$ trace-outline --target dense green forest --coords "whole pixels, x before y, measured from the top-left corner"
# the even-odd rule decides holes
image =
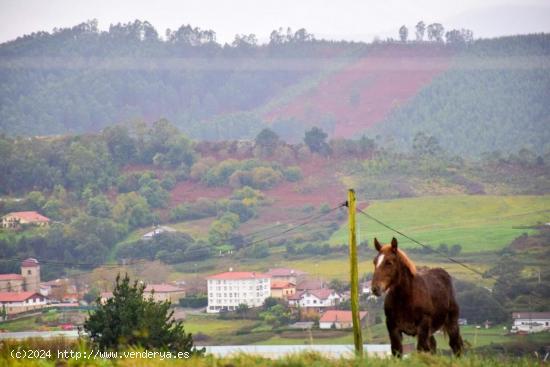
[[[491,151],[509,152],[527,148],[539,154],[550,152],[550,63],[548,58],[550,54],[550,35],[535,35],[510,37],[492,40],[481,40],[469,45],[458,54],[451,69],[439,76],[413,99],[398,109],[373,130],[396,140],[396,146],[409,146],[417,132],[428,131],[435,136],[448,151],[462,155],[476,155]]]
[[[272,60],[290,57],[322,58],[326,54],[343,54],[361,48],[354,44],[317,41],[303,29],[294,32],[289,29],[273,31],[269,45],[258,45],[255,35],[237,36],[232,44],[219,45],[216,41],[215,32],[185,25],[174,31],[168,30],[164,41],[148,22],[135,21],[131,23],[112,25],[108,31],[99,31],[95,20],[70,28],[58,29],[51,33],[44,32],[34,33],[0,45],[0,130],[11,135],[45,135],[75,132],[97,131],[112,124],[133,120],[152,121],[162,118],[168,118],[193,137],[214,139],[220,137],[219,129],[203,128],[201,122],[216,115],[256,108],[291,84],[316,71],[305,68],[264,67]],[[226,128],[221,132],[222,138],[251,138],[247,131],[261,124],[261,120],[239,115],[224,117],[223,122],[243,126],[236,132],[240,136],[228,136]]]

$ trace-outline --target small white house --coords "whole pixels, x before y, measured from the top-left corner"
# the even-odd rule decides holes
[[[321,317],[319,321],[319,329],[329,329],[333,328],[338,329],[347,329],[353,327],[353,320],[351,311],[334,310],[327,310]],[[359,313],[359,317],[361,326],[365,326],[367,318],[367,312],[365,311]]]
[[[314,309],[318,311],[332,307],[338,305],[344,298],[342,295],[331,289],[325,288],[321,288],[323,289],[309,290],[297,293],[290,297],[288,297],[289,305],[292,306],[299,306],[304,309]]]
[[[152,239],[156,236],[163,233],[172,233],[177,231],[173,228],[166,226],[159,226],[154,228],[154,230],[143,235],[142,238],[144,240],[150,240]]]
[[[5,308],[8,315],[13,314],[44,308],[48,305],[48,299],[44,296],[39,293],[31,291],[27,291],[23,292],[0,292],[0,308]]]
[[[520,333],[532,333],[550,330],[550,312],[513,312],[512,315],[513,323],[512,327],[511,332]]]

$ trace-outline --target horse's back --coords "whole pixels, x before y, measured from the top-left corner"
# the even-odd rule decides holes
[[[457,305],[454,294],[452,279],[448,272],[441,268],[430,268],[421,272],[420,275],[424,280],[430,294],[433,305],[439,310],[453,308],[457,307]]]

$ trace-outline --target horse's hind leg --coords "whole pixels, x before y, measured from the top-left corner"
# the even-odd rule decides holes
[[[462,354],[463,348],[463,341],[460,332],[458,324],[457,324],[450,326],[447,328],[447,332],[449,336],[449,344],[453,352],[456,356],[460,356]]]
[[[458,323],[458,306],[453,307],[449,313],[447,320],[445,324],[445,330],[449,337],[449,344],[453,352],[456,356],[460,356],[462,352],[464,347],[462,338],[460,334],[460,329]]]
[[[430,350],[431,353],[434,354],[436,353],[436,349],[437,345],[435,337],[432,335],[429,340]]]

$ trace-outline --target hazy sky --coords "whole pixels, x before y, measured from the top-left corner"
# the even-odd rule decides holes
[[[111,23],[126,22],[137,19],[150,21],[162,36],[166,28],[174,29],[185,23],[216,31],[218,42],[231,42],[235,34],[255,33],[261,41],[265,41],[273,29],[290,26],[294,29],[304,27],[319,38],[359,40],[371,41],[374,36],[386,37],[391,36],[397,38],[397,30],[402,23],[412,27],[421,18],[425,23],[440,22],[448,29],[464,27],[472,29],[476,38],[521,33],[550,32],[550,0],[375,0],[275,0],[158,0],[154,1],[126,0],[0,0],[0,42],[11,40],[21,35],[42,30],[50,31],[55,27],[68,27],[90,19],[98,19],[100,29],[107,29]]]

